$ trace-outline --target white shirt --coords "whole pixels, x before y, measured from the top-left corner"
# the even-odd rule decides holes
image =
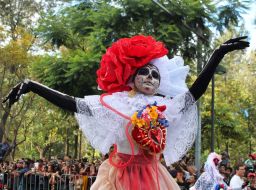
[[[244,180],[239,176],[238,175],[234,175],[231,179],[230,183],[230,187],[235,190],[242,190],[242,185],[244,184]]]

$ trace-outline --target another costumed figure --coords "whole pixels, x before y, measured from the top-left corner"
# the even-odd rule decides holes
[[[181,57],[175,57],[170,59],[166,56],[168,52],[163,43],[157,41],[151,36],[138,35],[130,38],[122,38],[112,44],[103,56],[97,74],[97,81],[99,88],[108,93],[101,95],[86,96],[82,98],[77,98],[66,95],[31,80],[25,80],[13,88],[5,100],[9,102],[9,106],[19,99],[20,95],[31,91],[36,93],[61,108],[74,112],[81,128],[92,146],[104,154],[108,153],[110,148],[114,143],[115,149],[107,160],[100,166],[97,178],[91,189],[96,190],[154,190],[179,189],[179,187],[163,165],[159,161],[159,155],[163,153],[167,165],[177,161],[182,158],[193,144],[197,129],[197,111],[195,102],[200,98],[205,91],[219,63],[226,53],[239,49],[243,49],[249,46],[249,42],[243,41],[246,37],[231,39],[220,46],[213,54],[205,67],[193,85],[188,90],[185,81],[189,68],[185,66]]]
[[[223,180],[224,178],[219,172],[218,168],[218,164],[219,164],[221,160],[221,156],[217,154],[214,152],[213,152],[209,154],[204,166],[204,171],[200,176],[193,187],[190,188],[190,190],[231,190]]]

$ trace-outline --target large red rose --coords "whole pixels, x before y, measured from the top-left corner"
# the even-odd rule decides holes
[[[127,84],[132,75],[135,73],[138,68],[142,67],[147,64],[153,59],[161,57],[167,54],[168,52],[163,43],[155,40],[152,36],[147,36],[140,35],[129,38],[123,38],[119,40],[112,44],[112,46],[108,48],[106,52],[102,57],[100,64],[100,67],[97,71],[97,82],[100,88],[105,91],[110,93],[120,91],[130,90],[131,89]]]

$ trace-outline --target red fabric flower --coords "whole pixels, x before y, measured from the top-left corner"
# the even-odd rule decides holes
[[[97,71],[97,82],[100,88],[105,91],[110,93],[120,91],[130,90],[131,88],[127,84],[132,75],[135,74],[136,70],[141,67],[147,64],[153,59],[161,57],[167,54],[168,52],[163,43],[155,40],[152,36],[147,36],[140,35],[129,38],[123,38],[119,40],[112,44],[112,46],[108,48],[106,52],[102,57],[100,64],[100,67]]]

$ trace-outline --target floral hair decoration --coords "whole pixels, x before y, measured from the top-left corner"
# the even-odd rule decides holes
[[[162,57],[168,53],[168,51],[165,47],[163,43],[155,40],[152,36],[137,35],[130,38],[124,38],[120,39],[114,43],[107,49],[105,54],[103,55],[100,63],[100,67],[97,71],[97,81],[99,88],[109,93],[117,92],[122,91],[128,91],[132,89],[128,84],[130,79],[132,75],[134,75],[137,69],[142,67],[149,63],[151,60]]]
[[[168,121],[165,117],[163,113],[163,112],[166,108],[166,106],[157,106],[157,102],[154,102],[156,103],[150,105],[144,106],[142,110],[135,112],[131,118],[131,121],[133,125],[132,132],[132,136],[135,142],[142,148],[147,150],[151,153],[158,153],[164,150],[166,142],[166,129],[169,125]]]

